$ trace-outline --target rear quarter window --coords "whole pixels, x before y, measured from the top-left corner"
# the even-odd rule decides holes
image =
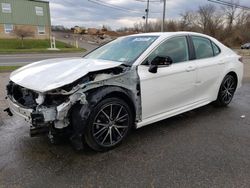
[[[214,52],[214,56],[215,56],[219,55],[221,51],[219,47],[213,42],[212,43],[213,50]]]

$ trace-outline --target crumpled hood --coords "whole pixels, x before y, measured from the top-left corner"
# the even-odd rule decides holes
[[[26,88],[40,92],[44,92],[58,88],[71,83],[82,77],[90,72],[107,69],[111,68],[116,67],[122,64],[121,62],[116,62],[103,60],[78,58],[61,58],[57,59],[53,59],[45,60],[30,64],[23,67],[13,72],[10,76],[10,80],[17,84]]]

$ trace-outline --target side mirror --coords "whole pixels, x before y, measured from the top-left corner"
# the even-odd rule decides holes
[[[157,73],[158,67],[157,63],[156,65],[151,64],[149,67],[148,71],[152,73]]]
[[[158,56],[156,57],[151,61],[149,69],[149,72],[153,73],[157,73],[158,66],[170,66],[173,62],[172,58],[168,56],[164,57]]]

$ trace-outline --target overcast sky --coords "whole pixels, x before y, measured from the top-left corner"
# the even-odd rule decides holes
[[[52,24],[55,25],[63,25],[68,27],[72,27],[76,25],[80,26],[89,27],[100,27],[104,24],[109,26],[113,29],[117,29],[124,26],[128,27],[139,21],[143,21],[142,16],[145,15],[146,2],[139,2],[142,1],[147,1],[145,0],[90,0],[93,1],[99,1],[108,3],[108,5],[112,4],[114,6],[123,8],[122,10],[118,10],[100,5],[94,3],[87,0],[49,0],[50,4]],[[195,10],[201,5],[211,3],[206,0],[167,0],[167,5],[166,14],[167,18],[178,19],[179,15],[187,10]],[[162,14],[162,10],[163,4],[159,2],[150,2],[150,11],[149,16],[151,20],[161,19]],[[240,5],[250,6],[250,0],[240,0]],[[149,0],[152,1],[161,1],[159,0]]]

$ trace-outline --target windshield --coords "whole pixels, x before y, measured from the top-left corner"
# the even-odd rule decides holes
[[[89,54],[84,57],[84,58],[89,59],[100,59],[114,61],[122,62],[126,64],[132,65],[135,60],[154,42],[157,38],[157,36],[129,36],[131,37],[119,38],[95,50]]]

